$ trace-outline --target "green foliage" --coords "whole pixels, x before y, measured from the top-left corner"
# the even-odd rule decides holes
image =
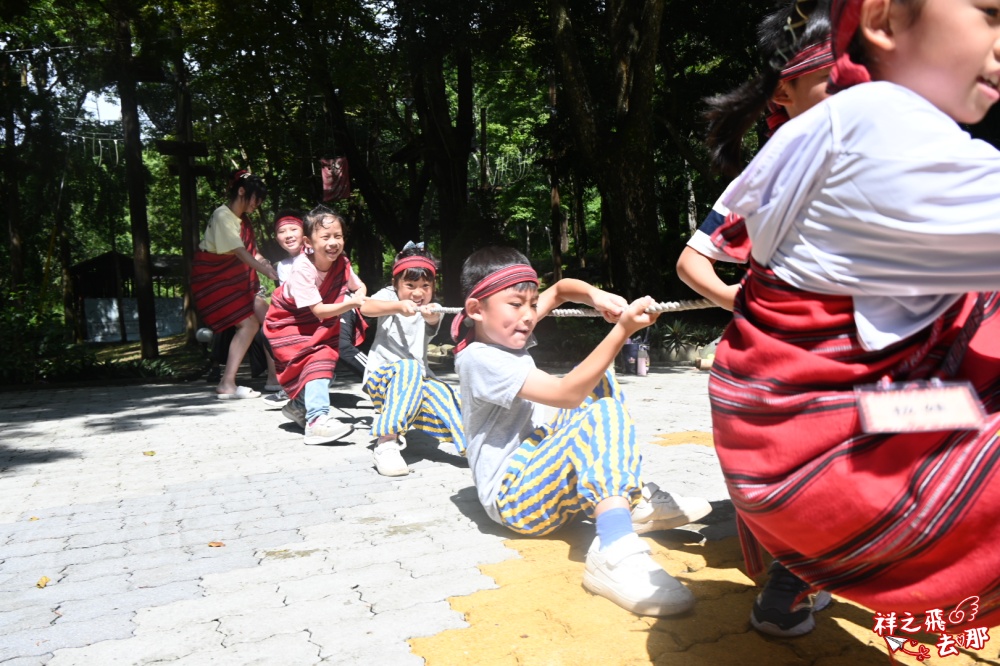
[[[86,345],[67,342],[71,336],[63,318],[33,293],[25,291],[4,291],[0,304],[0,329],[5,332],[0,338],[0,358],[5,359],[0,365],[0,384],[30,384],[41,382],[93,381],[98,380],[132,378],[174,378],[179,376],[178,371],[166,360],[98,360],[92,349]]]
[[[4,291],[0,308],[0,329],[5,332],[0,338],[0,383],[16,384],[33,382],[66,372],[72,374],[81,371],[96,360],[83,347],[67,343],[68,332],[61,316],[56,314],[31,291]]]
[[[678,318],[667,320],[661,318],[654,326],[649,329],[649,343],[652,347],[661,349],[669,353],[677,352],[690,347],[700,347],[708,344],[721,335],[723,327],[704,324],[692,324],[686,320]]]

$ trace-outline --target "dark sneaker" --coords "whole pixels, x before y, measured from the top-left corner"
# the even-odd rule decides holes
[[[811,591],[811,586],[793,574],[775,560],[770,566],[768,579],[763,589],[754,602],[751,614],[751,623],[754,628],[765,634],[778,637],[792,637],[804,635],[815,628],[813,613],[828,606],[831,600],[830,593],[823,591]],[[795,602],[801,595],[802,599],[797,603]]]
[[[289,397],[286,392],[282,389],[274,393],[263,396],[263,401],[267,407],[275,408],[284,406],[289,401]]]
[[[306,410],[293,401],[289,401],[281,408],[281,413],[286,419],[295,423],[301,428],[306,428]]]

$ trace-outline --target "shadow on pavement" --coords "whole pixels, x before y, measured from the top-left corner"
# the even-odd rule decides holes
[[[9,447],[0,442],[0,474],[16,467],[46,463],[68,458],[77,458],[81,457],[79,452],[60,449],[28,450],[21,450]]]

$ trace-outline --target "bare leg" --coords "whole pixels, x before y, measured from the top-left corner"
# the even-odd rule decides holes
[[[252,316],[245,319],[236,325],[236,332],[230,345],[226,363],[222,378],[216,389],[216,393],[234,393],[237,387],[236,380],[237,372],[252,341],[259,327],[257,318]]]

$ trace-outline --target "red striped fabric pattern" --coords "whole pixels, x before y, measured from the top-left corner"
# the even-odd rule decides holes
[[[264,332],[271,345],[280,384],[291,398],[296,398],[308,382],[315,379],[332,378],[339,354],[340,315],[320,321],[308,307],[298,308],[290,297],[286,297],[282,285],[273,293],[270,307],[265,320]],[[328,272],[319,290],[325,304],[345,301],[350,273],[350,264],[342,254]],[[363,342],[366,323],[359,315],[355,339],[356,344]]]
[[[710,380],[714,438],[731,497],[746,531],[748,563],[757,557],[753,539],[802,579],[878,611],[912,612],[917,617],[932,609],[950,610],[969,596],[981,597],[977,627],[1000,624],[1000,362],[996,343],[1000,330],[1000,300],[996,294],[968,294],[921,334],[878,352],[865,351],[856,338],[852,298],[808,293],[791,287],[754,262],[737,299],[734,317],[717,350]],[[869,435],[861,431],[853,391],[855,385],[875,383],[884,377],[897,381],[939,378],[969,380],[976,389],[989,416],[981,430]]]
[[[211,253],[199,250],[194,255],[191,279],[191,287],[195,305],[204,324],[217,333],[239,323],[254,314],[254,300],[260,287],[256,272],[235,255]],[[257,250],[254,233],[249,218],[245,214],[241,218],[240,235],[248,252],[256,256]]]

